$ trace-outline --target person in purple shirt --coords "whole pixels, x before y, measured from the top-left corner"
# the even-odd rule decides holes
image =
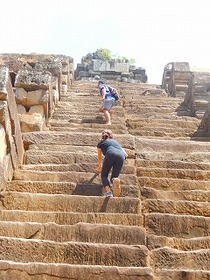
[[[98,158],[98,163],[97,172],[101,174],[101,178],[102,184],[104,188],[106,197],[113,197],[113,195],[117,198],[120,194],[121,189],[120,184],[120,179],[118,178],[123,166],[125,160],[127,156],[127,154],[120,144],[115,140],[113,138],[113,134],[111,130],[104,130],[102,133],[102,137],[101,141],[97,144]],[[111,177],[109,182],[108,175],[112,168],[112,172]],[[104,156],[103,163],[102,165],[102,155]],[[111,183],[113,184],[112,187],[112,192],[111,189]]]
[[[110,91],[108,86],[102,81],[99,81],[98,84],[99,92],[102,98],[102,104],[100,109],[99,110],[99,111],[104,113],[104,115],[106,122],[107,125],[111,125],[110,109],[115,105],[115,99],[112,95]]]

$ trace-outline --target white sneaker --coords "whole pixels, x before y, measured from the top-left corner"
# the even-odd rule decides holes
[[[112,182],[113,182],[112,190],[113,192],[114,197],[119,197],[121,190],[120,183],[120,179],[118,178],[113,178]]]

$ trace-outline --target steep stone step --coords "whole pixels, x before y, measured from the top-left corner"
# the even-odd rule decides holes
[[[170,268],[181,270],[181,269],[204,270],[210,270],[210,250],[206,249],[201,250],[185,251],[178,250],[165,247],[166,248],[162,248],[156,249],[151,251],[151,263],[152,267],[159,269],[163,268],[166,269],[172,269]],[[167,257],[167,262],[166,260]]]
[[[102,184],[91,183],[87,184],[88,183],[81,184],[73,182],[59,182],[37,181],[30,181],[14,180],[12,181],[7,183],[7,191],[28,192],[33,193],[64,194],[72,195],[95,196],[101,196],[103,193]],[[134,197],[138,198],[139,196],[139,190],[138,186],[125,185],[121,184],[121,190],[120,197]]]
[[[133,114],[138,114],[139,116],[139,112],[142,116],[146,113],[152,115],[157,113],[161,113],[162,115],[167,114],[174,113],[175,110],[177,110],[173,107],[168,107],[170,106],[163,108],[165,107],[158,107],[153,106],[149,107],[144,105],[133,104],[130,106],[129,106],[125,104],[124,107],[125,110],[128,115],[129,113],[135,115]]]
[[[40,194],[32,193],[34,194],[19,192],[5,192],[7,191],[1,193],[1,209],[10,210],[16,210],[39,211],[43,211],[70,212],[72,211],[84,213],[93,212],[101,213],[99,212],[114,213],[127,213],[140,214],[140,200],[136,198],[120,198],[122,197],[114,198],[108,198],[92,196],[79,196],[73,195],[51,194]]]
[[[87,147],[92,146],[96,147],[97,144],[101,136],[101,134],[92,132],[92,133],[72,132],[59,132],[47,131],[43,131],[41,132],[37,132],[23,133],[23,139],[26,149],[32,144],[56,145],[60,145],[62,143],[63,145],[80,146],[85,146]],[[122,135],[115,134],[115,139],[120,142],[123,147],[129,149],[134,150],[134,137],[128,134]]]
[[[210,247],[210,238],[209,236],[205,237],[204,236],[192,238],[194,237],[192,237],[188,239],[186,238],[180,238],[161,236],[152,235],[148,235],[147,238],[147,246],[149,250],[166,247],[179,250],[186,251],[190,251],[207,249],[207,251]]]
[[[210,219],[210,217],[199,216],[187,215],[181,215],[162,213],[145,213],[145,227],[147,234],[152,235],[168,237],[172,237],[171,242],[172,244],[174,238],[181,238],[186,239],[204,237],[208,237],[208,243],[209,241]]]
[[[154,168],[160,168],[177,169],[181,169],[179,168],[186,169],[205,170],[210,170],[210,163],[198,162],[175,160],[153,160],[137,159],[135,163],[135,164],[137,167]]]
[[[69,126],[69,124],[68,123],[66,127],[64,122],[63,127],[62,124],[59,124],[58,126],[54,123],[49,129],[52,131],[65,131],[63,130],[70,132],[79,132],[83,131],[85,133],[89,133],[93,131],[96,132],[100,133],[107,128],[102,126],[95,128],[94,125],[96,123],[88,123],[88,127],[86,126],[81,125],[77,126]],[[119,124],[114,122],[116,121],[112,121],[112,124],[108,126],[110,127],[107,129],[111,129],[111,130],[115,129],[115,133],[122,134],[127,134],[128,132],[128,130],[126,126],[118,125]],[[103,126],[105,124],[105,120],[101,120]]]
[[[151,117],[149,118],[139,118],[131,119],[127,120],[127,123],[128,127],[133,129],[145,127],[150,126],[155,126],[153,125],[160,127],[165,126],[165,125],[170,128],[176,128],[193,129],[197,129],[199,124],[200,124],[197,119],[195,120],[189,119],[191,120],[179,119],[173,119],[171,118],[167,119],[167,123],[165,118],[157,118]]]
[[[166,178],[168,177],[163,178],[151,177],[140,177],[138,181],[139,186],[142,188],[146,186],[150,188],[161,190],[173,190],[177,191],[188,190],[209,190],[210,188],[210,181],[185,179],[171,178]]]
[[[27,222],[48,223],[54,223],[62,225],[73,225],[80,222],[97,224],[97,223],[121,225],[130,226],[143,226],[143,217],[141,214],[119,213],[112,213],[102,212],[96,213],[92,212],[86,213],[76,212],[72,212],[64,211],[66,212],[50,211],[40,211],[18,210],[0,210],[0,215],[1,221]]]
[[[85,163],[81,163],[63,164],[31,164],[23,165],[22,168],[23,171],[33,170],[34,171],[46,171],[65,172],[73,171],[78,172],[92,172],[96,169],[97,165],[98,164],[92,163],[86,163],[87,161]],[[132,165],[126,164],[123,166],[122,173],[125,174],[135,174],[135,167]]]
[[[157,276],[157,279],[160,280],[185,280],[192,279],[199,280],[210,279],[210,271],[195,270],[189,269],[179,269],[175,268],[177,269],[157,269],[155,273],[155,280]]]
[[[139,137],[135,137],[135,143],[137,151],[143,153],[143,152],[158,153],[158,154],[168,152],[174,154],[184,154],[187,158],[187,154],[194,153],[209,153],[210,147],[210,142],[201,142],[185,140],[179,140],[173,139],[175,140],[159,139],[147,139]]]
[[[54,223],[50,223],[14,222],[0,221],[0,236],[20,238],[27,239],[45,240],[59,242],[83,242],[111,244],[143,245],[146,245],[146,232],[143,227],[131,226],[108,225],[104,224],[97,224],[79,223],[75,225],[59,225]]]
[[[45,154],[46,150],[47,152],[48,150],[49,154],[56,151],[58,154],[58,151],[65,153],[71,153],[73,156],[74,161],[72,162],[67,162],[70,163],[75,163],[77,162],[84,163],[84,158],[82,157],[85,157],[86,163],[88,160],[91,164],[94,156],[94,163],[97,155],[97,149],[95,145],[93,146],[86,146],[88,145],[81,146],[77,146],[76,143],[72,143],[72,145],[63,143],[59,143],[55,144],[49,143],[50,144],[40,143],[42,144],[36,143],[38,144],[32,144],[30,145],[30,149],[26,151],[26,155],[29,159],[29,156],[33,156],[37,153]],[[127,152],[128,156],[127,161],[126,159],[125,164],[134,165],[135,155],[135,150],[133,149],[128,149],[124,147],[125,151]],[[91,157],[91,161],[87,159],[89,159],[89,157]],[[99,140],[101,138],[98,138],[98,142]],[[100,134],[97,135],[101,135],[101,132]]]
[[[73,182],[76,184],[101,184],[101,180],[99,176],[100,175],[96,173],[80,172],[65,172],[43,171],[21,170],[16,170],[14,177],[15,180],[32,181],[40,181],[57,182],[61,181],[62,182]],[[121,184],[123,185],[127,185],[136,186],[137,180],[136,176],[131,174],[121,174],[120,176]]]
[[[190,190],[186,191],[186,190],[179,191],[173,190],[175,191],[169,191],[157,190],[152,188],[144,187],[145,188],[141,188],[141,197],[144,199],[163,199],[163,198],[167,200],[178,200],[195,201],[206,202],[210,202],[210,190]]]
[[[163,199],[147,199],[142,202],[142,210],[144,214],[149,213],[156,213],[154,212],[162,213],[175,214],[188,215],[192,215],[208,217],[210,216],[210,207],[209,202],[205,202],[187,201],[175,201]]]
[[[196,149],[194,152],[189,152],[185,153],[183,150],[182,152],[177,150],[176,154],[171,151],[169,152],[165,151],[155,152],[144,151],[140,151],[136,153],[137,163],[139,159],[143,159],[149,161],[165,161],[169,162],[176,161],[182,161],[184,165],[185,162],[192,163],[199,163],[210,164],[210,154],[206,152],[202,152],[198,151],[197,153]]]
[[[10,261],[0,260],[0,277],[5,280],[10,280],[14,279],[21,280],[41,280],[68,279],[66,278],[74,280],[82,279],[89,280],[110,280],[110,276],[111,277],[116,280],[155,280],[152,269],[147,267],[124,267],[97,265],[73,265],[68,264],[42,263],[38,262],[30,263],[12,262]]]
[[[210,170],[202,170],[180,169],[156,168],[150,168],[138,167],[137,170],[137,176],[142,177],[140,176],[147,177],[155,177],[174,178],[186,179],[203,180],[209,180],[210,178]]]
[[[155,137],[170,138],[183,138],[189,138],[193,135],[194,131],[194,130],[192,131],[191,129],[187,130],[180,128],[182,129],[174,129],[166,127],[143,127],[140,129],[132,129],[128,128],[128,132],[133,135],[137,136],[146,137]]]
[[[143,245],[134,246],[136,245],[111,244],[72,242],[61,242],[46,241],[42,240],[40,241],[27,239],[0,237],[1,245],[0,256],[1,260],[6,260],[29,263],[30,262],[57,263],[75,264],[84,265],[97,265],[114,266],[131,267],[129,266],[138,267],[148,267],[148,249]]]

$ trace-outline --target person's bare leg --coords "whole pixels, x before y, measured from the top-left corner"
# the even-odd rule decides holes
[[[105,186],[104,188],[105,192],[109,192],[111,190],[110,187],[111,186]]]
[[[106,122],[106,124],[111,124],[110,115],[109,111],[108,110],[104,110],[104,115]]]

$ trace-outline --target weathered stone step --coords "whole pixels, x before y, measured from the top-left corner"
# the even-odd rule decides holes
[[[142,114],[142,116],[146,113],[152,115],[156,113],[161,113],[162,115],[167,114],[169,114],[175,112],[176,108],[172,107],[167,107],[165,108],[152,106],[150,107],[143,105],[141,106],[137,104],[136,105],[132,104],[133,105],[129,106],[125,104],[124,106],[124,110],[129,114],[130,113],[135,114],[133,115],[137,114],[141,116]]]
[[[176,153],[164,151],[159,152],[161,153],[154,151],[148,152],[144,151],[140,151],[136,153],[137,162],[140,159],[144,159],[150,162],[157,161],[166,161],[170,162],[175,161],[182,161],[184,165],[184,163],[195,163],[200,164],[198,163],[210,164],[210,154],[206,152],[200,152],[202,151],[194,152],[189,152],[185,153],[184,151],[182,152],[177,151]]]
[[[78,172],[92,172],[96,169],[97,165],[98,164],[92,163],[73,163],[71,164],[32,164],[22,165],[22,170],[25,171],[23,170],[46,171],[65,172],[71,171]],[[135,174],[135,167],[132,165],[125,165],[124,164],[122,173],[127,174]]]
[[[93,131],[93,129],[95,133],[96,132],[101,133],[102,129],[102,127],[95,128],[91,127],[91,125],[90,123],[90,127],[82,127],[82,125],[77,127],[69,127],[69,125],[65,127],[66,126],[60,127],[62,126],[54,126],[54,125],[50,127],[50,130],[53,131],[61,131],[78,132],[89,133]],[[126,126],[122,127],[122,125],[118,126],[118,123],[116,123],[113,121],[112,120],[112,124],[108,126],[110,127],[107,129],[110,129],[116,133],[123,134],[127,134],[128,132],[127,128]],[[105,120],[104,121],[103,119],[102,124],[105,124]]]
[[[120,198],[122,197],[114,198],[108,198],[92,196],[63,195],[61,194],[40,194],[32,193],[34,194],[19,192],[5,192],[7,191],[1,193],[1,209],[10,210],[16,210],[39,211],[52,211],[63,212],[67,211],[70,212],[72,211],[84,213],[93,212],[97,213],[101,212],[112,213],[131,213],[136,214],[140,213],[140,200],[136,198]]]
[[[63,144],[61,145],[82,146],[88,146],[86,147],[92,146],[96,147],[99,140],[100,140],[101,134],[92,132],[92,133],[72,132],[63,132],[43,131],[41,132],[37,132],[23,133],[23,138],[24,144],[26,148],[30,145],[33,144],[58,145]],[[129,149],[134,150],[135,143],[134,142],[134,137],[128,134],[122,135],[115,134],[114,137],[116,140],[120,142],[123,147]],[[103,131],[104,127],[102,130]]]
[[[163,199],[147,199],[142,202],[142,210],[145,214],[148,213],[156,213],[154,212],[162,213],[175,214],[188,215],[192,215],[208,217],[210,216],[210,207],[209,202],[205,202],[187,201],[175,201]]]
[[[187,161],[175,160],[153,160],[137,159],[135,163],[136,166],[138,167],[153,168],[157,167],[159,168],[178,169],[187,169],[206,170],[210,170],[210,163],[196,162]]]
[[[83,166],[84,172],[87,164],[88,163],[92,163],[91,168],[93,169],[88,169],[94,173],[97,166],[97,162],[96,147],[94,153],[84,153],[76,152],[76,148],[74,152],[66,152],[62,150],[62,145],[61,145],[59,150],[50,150],[46,151],[42,150],[37,150],[29,149],[25,154],[25,164],[31,164],[35,165],[40,164],[47,164],[50,166],[51,163],[52,165],[59,164],[71,164],[71,165],[75,164],[75,170],[78,164],[77,168],[78,170],[80,164],[81,168],[83,164]],[[95,167],[94,168],[93,163],[95,163]],[[54,148],[53,144],[52,147]],[[44,144],[43,147],[44,149]],[[88,147],[87,150],[88,152]]]
[[[197,129],[197,128],[200,123],[200,122],[192,120],[182,120],[169,118],[166,123],[166,119],[164,118],[140,118],[136,119],[128,119],[127,122],[128,127],[133,129],[140,128],[144,126],[146,127],[149,126],[160,126],[158,127],[164,126],[162,127],[166,126],[170,128],[180,128],[189,129],[187,130],[194,128],[192,129]]]
[[[173,133],[174,132],[170,133],[159,132],[157,133],[149,132],[149,133],[145,130],[138,132],[138,130],[136,131],[128,130],[130,134],[134,136],[149,139],[147,138],[153,139],[157,139],[162,140],[160,139],[169,140],[175,140],[173,139],[180,140],[190,140],[191,138],[192,133]]]
[[[141,152],[142,153],[146,152],[155,153],[161,154],[163,152],[167,152],[175,154],[183,154],[187,157],[188,153],[209,153],[210,147],[210,142],[201,142],[186,140],[180,140],[154,139],[150,138],[152,139],[137,137],[135,139],[136,148],[137,152]]]
[[[194,132],[194,129],[193,131],[190,129],[185,129],[181,128],[176,129],[165,127],[158,127],[154,126],[156,127],[144,127],[137,129],[132,129],[128,127],[128,130],[130,134],[137,136],[146,137],[144,136],[151,137],[159,137],[181,138],[179,137],[186,138],[186,137],[190,138]]]
[[[72,129],[77,128],[77,129],[80,128],[81,130],[89,128],[93,129],[92,130],[91,132],[94,130],[94,133],[103,131],[106,128],[101,124],[105,124],[105,120],[103,116],[101,115],[102,116],[98,116],[95,118],[83,119],[79,119],[79,118],[64,120],[66,119],[53,119],[49,122],[48,127],[54,128],[55,127],[63,127],[65,131],[67,127]],[[118,123],[118,119],[115,118],[112,122],[112,125],[114,122],[114,125],[115,131],[120,129],[122,130],[123,129],[127,130],[126,122],[125,122],[121,120],[121,123]],[[96,129],[99,131],[95,131]],[[124,135],[126,132],[125,130]]]
[[[179,191],[173,190],[175,191],[159,190],[154,189],[152,188],[144,187],[142,188],[141,189],[141,197],[145,199],[163,199],[163,198],[167,200],[178,200],[195,201],[206,202],[210,202],[210,190],[185,190]]]
[[[184,251],[173,249],[166,247],[165,248],[161,248],[157,249],[151,251],[151,265],[153,268],[157,268],[159,269],[163,268],[168,269],[172,269],[170,268],[181,270],[181,269],[204,270],[210,270],[210,250],[208,249],[198,250],[188,251]]]
[[[79,119],[75,120],[78,122],[76,122],[73,120],[69,121],[63,120],[62,121],[56,120],[51,121],[48,125],[49,130],[54,131],[62,131],[90,133],[94,130],[94,133],[100,133],[105,129],[105,120],[102,116],[100,119],[89,119],[84,120],[84,123],[82,119],[81,121],[80,119],[81,123],[79,123]],[[109,124],[109,129],[113,129],[115,133],[120,134],[128,134],[128,130],[126,125],[125,122],[120,123],[116,120],[114,120],[110,126]]]
[[[100,184],[86,184],[88,183],[82,184],[78,184],[69,182],[65,182],[31,181],[27,181],[13,180],[7,183],[6,191],[10,191],[25,192],[36,193],[61,194],[91,196],[101,196],[103,192],[102,185]],[[139,188],[136,186],[126,185],[122,185],[121,183],[121,190],[120,197],[134,197],[138,198],[139,196]]]
[[[108,244],[97,243],[67,242],[63,243],[50,241],[25,239],[1,237],[1,243],[0,260],[6,260],[15,261],[29,263],[27,262],[62,263],[72,264],[89,265],[121,266],[124,267],[130,266],[137,267],[148,267],[148,249],[143,245],[138,245]]]
[[[52,119],[59,119],[59,118],[63,119],[64,117],[69,118],[76,118],[77,117],[81,119],[81,118],[85,118],[96,117],[100,115],[103,116],[103,113],[100,113],[99,110],[100,104],[97,105],[99,106],[96,106],[87,110],[86,109],[87,104],[85,105],[84,103],[84,106],[81,106],[81,109],[77,109],[77,110],[71,108],[67,108],[65,107],[55,111],[54,112],[51,118]],[[122,110],[123,109],[119,110],[119,114],[115,111],[118,111],[115,106],[115,108],[110,112],[112,112],[116,114],[116,116],[123,117],[124,115],[124,114]],[[74,108],[76,106],[75,104]]]
[[[80,222],[97,224],[96,223],[120,225],[131,226],[143,226],[143,217],[141,214],[119,213],[109,213],[105,212],[93,213],[94,212],[87,213],[75,212],[71,212],[65,211],[67,212],[49,211],[45,211],[11,210],[0,210],[0,215],[1,221],[7,221],[26,222],[49,223],[53,222],[57,224],[64,225],[73,225]]]
[[[77,103],[73,104],[70,106],[64,105],[61,107],[56,109],[53,114],[53,119],[55,116],[72,115],[85,116],[89,116],[89,118],[92,114],[96,115],[99,114],[99,109],[101,105],[101,101],[94,105],[90,106],[89,106],[86,101],[83,105],[79,100],[80,104],[79,108],[77,107]],[[122,108],[122,106],[116,105],[113,108],[112,106],[111,112],[112,112],[118,116],[122,116],[124,115],[124,111]]]
[[[177,191],[188,190],[209,190],[210,188],[210,181],[194,180],[189,179],[167,178],[144,177],[140,177],[138,181],[138,183],[141,188],[146,186],[152,188],[160,190],[173,190]]]
[[[42,181],[57,182],[61,181],[62,182],[72,182],[76,184],[90,184],[92,183],[97,184],[101,184],[101,179],[99,175],[100,174],[95,173],[79,172],[64,172],[44,171],[20,170],[16,170],[14,174],[14,180],[33,181]],[[121,174],[120,176],[121,184],[124,185],[128,185],[135,186],[137,182],[137,179],[135,175],[129,174]]]
[[[209,249],[210,247],[210,238],[209,236],[203,237],[192,237],[188,239],[186,238],[180,238],[161,236],[151,235],[147,235],[147,246],[149,250],[152,250],[158,248],[167,247],[179,250],[188,251],[207,249]]]
[[[52,145],[52,143],[48,144],[41,144],[37,143],[39,144],[32,144],[30,145],[30,149],[26,151],[26,154],[33,154],[37,152],[39,152],[43,153],[47,151],[49,151],[49,153],[53,151],[62,151],[62,152],[75,154],[74,161],[74,163],[78,162],[79,157],[80,158],[80,162],[84,164],[83,155],[89,154],[88,155],[88,157],[94,156],[94,158],[97,154],[97,150],[96,146],[85,146],[87,145],[81,146],[77,146],[76,143],[72,143],[72,145],[63,143],[56,144]],[[125,162],[126,165],[134,165],[135,157],[135,150],[125,148],[126,151],[128,155],[128,157]],[[92,163],[92,161],[89,162]],[[79,155],[81,154],[82,156]],[[88,159],[87,157],[86,160]]]
[[[99,224],[79,223],[75,225],[60,225],[53,223],[46,223],[16,222],[0,221],[0,236],[20,238],[29,239],[48,240],[58,242],[82,242],[115,244],[138,245],[146,245],[146,232],[143,227],[131,226],[123,226],[115,225]]]
[[[209,237],[210,223],[210,217],[199,216],[187,215],[181,215],[162,213],[145,213],[145,227],[147,234],[152,235],[169,237],[176,238],[187,238],[185,239],[204,237]],[[173,239],[171,241],[173,244]]]
[[[135,119],[139,117],[146,118],[144,119],[150,118],[165,119],[166,121],[166,122],[172,119],[174,120],[178,118],[185,118],[189,117],[185,115],[181,115],[179,116],[176,111],[170,113],[164,114],[161,113],[161,111],[157,112],[152,112],[154,113],[149,112],[145,112],[142,116],[140,111],[133,112],[133,114],[132,111],[127,112],[125,109],[125,113],[129,120],[130,119]]]
[[[191,279],[198,280],[205,280],[203,279],[209,280],[210,278],[210,271],[200,270],[191,270],[194,268],[186,269],[181,269],[175,268],[177,269],[173,269],[169,268],[171,269],[157,269],[155,273],[155,280],[157,276],[157,279],[160,280],[187,280]]]
[[[155,280],[152,269],[147,267],[120,267],[114,266],[94,265],[78,265],[62,264],[34,262],[32,263],[25,263],[0,260],[0,278],[3,280],[43,280],[64,279],[79,280],[77,279],[94,280],[110,280],[110,276],[115,280]],[[196,278],[196,280],[200,280],[200,278]]]
[[[210,178],[210,170],[202,170],[180,169],[182,168],[178,169],[158,168],[150,168],[138,167],[137,170],[137,176],[142,177],[140,176],[147,177],[155,177],[174,178],[186,179],[203,180],[209,180]]]

